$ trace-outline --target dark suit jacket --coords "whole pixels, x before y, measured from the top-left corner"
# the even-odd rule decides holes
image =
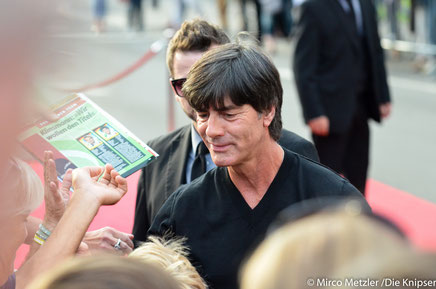
[[[191,125],[187,125],[168,134],[159,137],[146,143],[160,155],[159,157],[143,169],[139,180],[138,187],[133,232],[135,241],[145,241],[147,237],[147,231],[157,213],[168,197],[182,185],[186,183],[186,164],[191,147]],[[287,130],[282,130],[282,135],[278,143],[288,149],[308,158],[319,162],[319,158],[316,150],[313,144],[305,139]]]
[[[304,116],[306,122],[321,115],[326,115],[330,120],[330,131],[339,133],[345,132],[350,125],[358,102],[356,90],[359,70],[355,68],[358,63],[359,47],[362,43],[359,37],[354,33],[346,14],[338,0],[308,0],[299,7],[297,15],[296,45],[294,59],[294,74]],[[368,69],[370,73],[365,96],[367,116],[380,122],[379,104],[390,102],[389,90],[387,84],[383,51],[381,47],[377,27],[376,14],[372,2],[367,0],[360,0],[364,29],[366,37],[365,41],[368,53]]]

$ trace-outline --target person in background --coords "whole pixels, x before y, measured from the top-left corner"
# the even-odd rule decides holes
[[[436,1],[427,0],[426,21],[426,25],[428,28],[427,32],[428,36],[428,43],[434,47],[436,46]],[[430,55],[428,61],[425,68],[425,72],[429,75],[436,76],[436,56],[434,52],[433,51],[433,55]]]
[[[291,10],[292,8],[292,0],[259,0],[261,5],[261,14],[262,32],[262,42],[267,52],[273,55],[277,52],[277,47],[276,40],[277,36],[281,36],[286,38],[291,36],[292,20]]]
[[[129,0],[128,17],[128,19],[129,29],[133,31],[142,31],[144,30],[143,9],[142,0]]]
[[[256,15],[256,25],[257,31],[254,32],[254,34],[260,42],[262,39],[262,25],[261,21],[262,13],[262,6],[260,2],[260,0],[239,0],[240,7],[241,11],[242,21],[242,31],[249,31],[249,24],[248,26],[249,21],[247,11],[247,4],[251,2],[255,5]]]
[[[266,51],[272,55],[276,53],[276,41],[274,33],[274,15],[278,14],[281,10],[283,8],[282,4],[282,0],[259,0],[261,7],[261,23],[262,37],[261,39]]]
[[[186,12],[186,7],[189,6],[194,9],[197,16],[199,16],[203,15],[203,10],[201,6],[200,1],[196,0],[172,0],[173,4],[173,9],[169,25],[174,29],[179,29],[181,26],[185,18]]]
[[[312,137],[319,154],[321,162],[349,179],[352,184],[365,194],[369,157],[370,135],[368,121],[370,119],[380,122],[391,114],[391,100],[388,86],[383,52],[379,38],[375,8],[371,1],[351,0],[307,0],[299,6],[293,67],[295,79],[304,118],[312,133]]]
[[[92,30],[97,33],[101,33],[105,31],[105,23],[104,19],[107,13],[106,0],[93,0],[93,19],[94,17],[93,23]]]
[[[219,11],[221,26],[223,29],[227,31],[229,29],[228,25],[227,16],[227,5],[228,0],[217,0],[217,4]]]
[[[292,13],[291,13],[293,6],[293,1],[291,0],[282,0],[282,8],[279,12],[278,14],[274,15],[274,27],[279,29],[283,36],[287,38],[291,36],[292,34],[292,26],[293,22],[292,17]]]
[[[390,37],[388,37],[392,40],[401,40],[401,36],[398,23],[398,15],[397,15],[401,5],[401,1],[389,0],[384,0],[386,7],[388,18],[390,29]]]

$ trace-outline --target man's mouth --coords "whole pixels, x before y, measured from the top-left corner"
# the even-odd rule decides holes
[[[229,148],[230,144],[219,144],[209,143],[210,149],[214,151],[215,152],[221,152],[225,151]]]

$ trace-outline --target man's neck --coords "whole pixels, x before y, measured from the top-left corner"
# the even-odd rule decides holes
[[[246,163],[240,166],[236,166],[228,167],[229,175],[232,181],[239,191],[247,203],[252,209],[256,207],[262,199],[273,181],[279,170],[284,158],[284,152],[278,143],[270,139],[258,155],[259,157],[249,163]]]

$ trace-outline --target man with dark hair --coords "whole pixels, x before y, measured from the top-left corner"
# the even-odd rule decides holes
[[[138,184],[133,231],[135,245],[138,245],[138,241],[147,241],[147,230],[148,230],[154,217],[170,194],[183,184],[190,183],[191,179],[193,163],[195,159],[197,148],[201,142],[201,138],[196,131],[195,124],[184,126],[170,133],[151,140],[147,144],[159,153],[159,157],[143,169]],[[181,88],[191,67],[206,51],[212,47],[230,42],[229,38],[221,29],[202,20],[193,20],[184,22],[179,30],[175,33],[168,46],[167,53],[167,64],[170,75],[170,84],[173,89],[175,98],[185,113],[191,120],[195,121],[195,113],[183,96]],[[209,155],[203,153],[202,158],[206,170],[214,167]]]
[[[160,154],[159,158],[143,169],[138,185],[138,190],[133,231],[136,241],[146,241],[147,232],[154,217],[170,194],[184,184],[190,183],[196,177],[215,167],[207,149],[204,145],[198,133],[195,121],[196,117],[195,112],[185,98],[181,89],[191,67],[206,51],[214,47],[231,42],[223,30],[202,20],[184,21],[180,30],[178,30],[170,42],[167,51],[167,63],[171,76],[170,81],[177,101],[183,110],[193,123],[168,134],[149,141],[148,145],[154,149]],[[283,130],[279,143],[288,149],[312,159],[318,161],[317,153],[314,147],[310,142],[287,130]]]
[[[197,115],[197,130],[210,152],[212,160],[218,167],[204,174],[187,185],[181,187],[169,197],[158,213],[149,231],[150,234],[163,235],[170,230],[175,234],[186,237],[193,263],[212,288],[232,289],[237,287],[237,274],[240,263],[247,253],[265,234],[268,227],[280,211],[299,201],[326,196],[339,196],[360,198],[365,202],[358,190],[345,179],[323,166],[284,148],[276,141],[280,138],[282,124],[281,120],[282,88],[278,71],[270,60],[256,45],[242,43],[240,44],[226,44],[206,52],[200,60],[192,67],[182,91]]]
[[[312,137],[320,155],[321,162],[343,175],[364,194],[369,160],[369,132],[368,119],[372,118],[378,122],[389,116],[391,107],[383,54],[377,29],[377,17],[373,1],[355,0],[307,0],[299,7],[294,62],[294,73],[305,120],[312,132]]]

